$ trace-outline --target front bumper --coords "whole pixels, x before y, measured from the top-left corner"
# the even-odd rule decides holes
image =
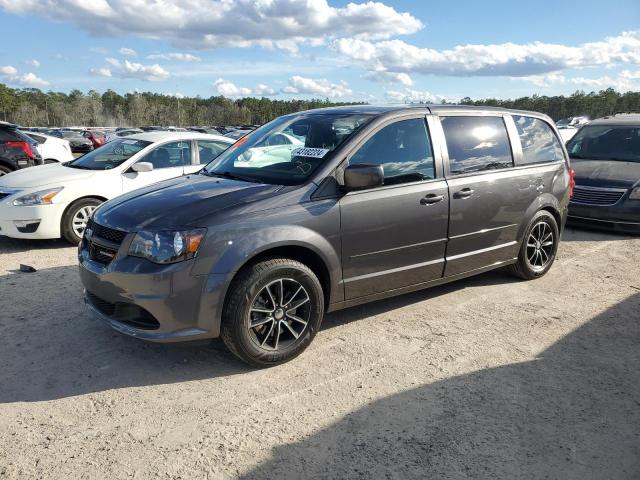
[[[168,265],[158,265],[141,258],[129,257],[119,251],[113,261],[107,265],[90,259],[88,250],[81,245],[79,256],[79,268],[81,280],[85,289],[84,300],[90,313],[123,334],[155,342],[174,342],[214,338],[219,336],[223,302],[229,279],[224,275],[190,275],[194,260]],[[120,249],[126,251],[131,240],[126,238]]]
[[[12,204],[13,196],[2,200],[0,204],[0,236],[5,236],[13,238],[32,239],[51,239],[60,238],[61,235],[60,228],[62,216],[68,204],[58,204],[27,206],[15,206]],[[32,222],[32,228],[21,231],[16,225],[14,221],[27,221]],[[35,223],[39,221],[37,228]]]
[[[615,205],[607,206],[599,206],[570,203],[569,207],[568,222],[571,225],[604,230],[626,233],[640,233],[640,201],[624,199]]]

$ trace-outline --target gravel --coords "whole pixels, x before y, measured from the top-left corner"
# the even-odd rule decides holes
[[[542,280],[521,282],[499,271],[460,282],[330,314],[309,350],[291,363],[265,370],[251,370],[228,353],[220,342],[176,345],[149,344],[120,335],[84,315],[74,249],[59,241],[35,242],[0,239],[0,478],[367,478],[485,478],[640,479],[640,239],[567,229],[555,267]],[[20,273],[20,263],[35,267],[34,273]]]

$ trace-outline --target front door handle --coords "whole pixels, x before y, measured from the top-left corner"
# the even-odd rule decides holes
[[[423,205],[429,205],[437,203],[443,200],[445,196],[441,195],[438,195],[431,193],[420,199],[420,204]]]
[[[469,188],[465,188],[455,193],[454,194],[454,198],[462,199],[471,197],[473,195],[474,191],[473,189]]]

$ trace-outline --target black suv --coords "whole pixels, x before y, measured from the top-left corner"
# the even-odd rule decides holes
[[[170,179],[110,200],[96,210],[79,247],[80,275],[85,288],[85,300],[91,312],[120,332],[143,339],[162,342],[221,337],[236,355],[255,366],[273,365],[291,359],[308,347],[327,312],[456,280],[504,266],[523,279],[541,278],[553,264],[569,204],[572,180],[567,154],[551,119],[533,112],[451,106],[389,107],[353,106],[301,112],[278,118],[237,141],[197,174]],[[286,136],[291,143],[272,145],[274,136]]]
[[[36,148],[37,144],[34,140],[18,130],[16,125],[4,122],[0,122],[0,177],[14,171],[20,169],[43,164],[43,161]]]

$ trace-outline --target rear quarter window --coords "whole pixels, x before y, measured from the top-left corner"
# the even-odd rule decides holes
[[[513,167],[513,159],[509,139],[503,118],[496,116],[450,116],[441,118],[441,123],[445,136],[449,159],[450,174],[455,175]]]
[[[518,132],[522,147],[523,155],[521,163],[525,165],[552,162],[564,160],[563,149],[558,139],[550,126],[542,120],[533,117],[512,115],[514,121]]]

